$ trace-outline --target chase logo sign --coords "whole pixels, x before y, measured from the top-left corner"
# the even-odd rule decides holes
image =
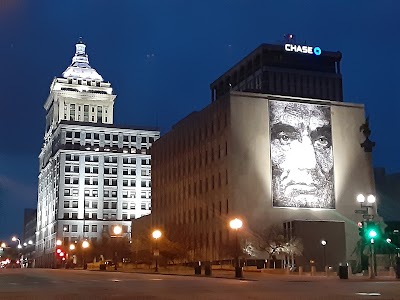
[[[317,56],[321,55],[322,51],[320,47],[314,47],[297,45],[289,44],[285,44],[285,51],[290,52],[294,52],[308,54],[313,54]]]

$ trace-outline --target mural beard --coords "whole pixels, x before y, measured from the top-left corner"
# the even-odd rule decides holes
[[[335,208],[335,204],[333,194],[333,172],[330,172],[322,181],[320,176],[316,176],[313,171],[311,175],[314,179],[313,184],[304,184],[301,178],[291,180],[287,178],[288,174],[276,168],[273,168],[272,176],[273,178],[272,184],[273,196],[274,201],[272,206],[285,207],[312,208]]]

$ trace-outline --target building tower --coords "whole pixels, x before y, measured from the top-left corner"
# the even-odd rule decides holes
[[[76,45],[76,51],[71,64],[64,72],[51,83],[50,92],[44,106],[46,110],[46,130],[43,144],[39,157],[39,172],[36,241],[36,267],[50,267],[58,263],[55,254],[57,240],[62,241],[64,247],[68,247],[69,243],[78,243],[83,240],[94,242],[105,236],[111,236],[115,225],[123,226],[123,236],[130,237],[131,225],[130,219],[149,214],[151,209],[151,173],[149,148],[154,141],[161,135],[155,128],[124,128],[113,126],[113,107],[116,96],[109,82],[105,82],[100,74],[90,66],[85,44],[80,40]]]

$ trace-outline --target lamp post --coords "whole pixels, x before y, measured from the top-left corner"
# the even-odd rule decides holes
[[[155,230],[152,232],[152,236],[155,240],[155,249],[154,254],[156,262],[155,271],[156,272],[158,272],[158,259],[159,253],[158,244],[158,240],[161,236],[162,234],[160,230]]]
[[[230,228],[234,230],[235,230],[235,277],[238,278],[242,278],[243,276],[242,268],[240,267],[239,258],[239,245],[238,234],[238,230],[242,227],[243,223],[240,219],[236,218],[232,220],[231,220],[229,224]]]
[[[87,265],[85,261],[85,249],[86,249],[90,246],[88,241],[86,240],[85,239],[82,243],[83,252],[82,257],[83,255],[83,269],[87,269]]]
[[[20,239],[14,236],[13,238],[12,236],[12,241],[14,242],[18,241],[17,249],[18,248],[19,249],[23,248],[22,247]]]
[[[122,231],[122,226],[118,225],[115,225],[113,229],[114,237],[121,237]],[[114,256],[114,269],[117,270],[118,268],[118,255],[117,251],[115,251]]]
[[[357,202],[360,203],[361,208],[365,208],[367,210],[360,210],[363,214],[363,222],[362,227],[366,226],[374,217],[373,212],[373,210],[371,215],[370,213],[370,209],[373,209],[373,206],[376,201],[376,197],[374,195],[370,194],[366,197],[362,194],[358,194],[356,198]],[[375,251],[374,238],[377,237],[377,232],[373,229],[366,232],[367,234],[367,238],[369,239],[371,268],[370,277],[371,279],[375,278],[375,271],[376,273],[375,266]],[[361,256],[362,254],[362,248],[361,250]]]
[[[321,240],[321,244],[323,248],[323,265],[325,272],[327,272],[326,259],[326,249],[327,241],[325,240]]]

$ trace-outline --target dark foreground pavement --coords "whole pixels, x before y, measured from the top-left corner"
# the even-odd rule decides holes
[[[400,299],[400,281],[392,280],[340,280],[336,278],[267,275],[249,280],[241,280],[222,278],[212,278],[155,274],[149,274],[71,270],[31,269],[0,269],[0,299],[97,299],[142,299],[146,300],[161,299],[220,299],[224,300],[237,299],[338,299],[342,300],[353,299]]]

